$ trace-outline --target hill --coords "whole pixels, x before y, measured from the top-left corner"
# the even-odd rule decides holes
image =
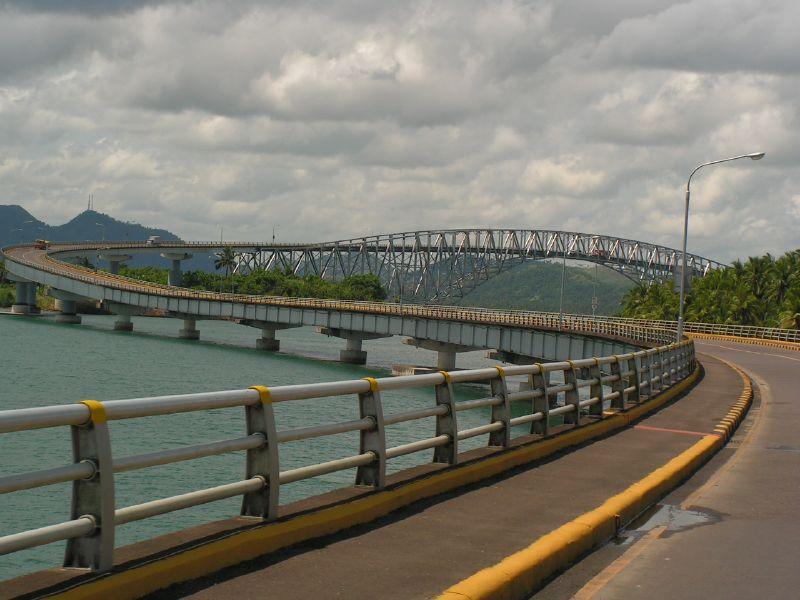
[[[103,239],[117,241],[144,240],[151,236],[156,235],[167,241],[180,241],[178,236],[164,229],[147,227],[140,224],[120,221],[108,215],[92,210],[86,210],[68,222],[62,225],[52,226],[36,218],[19,205],[0,205],[0,247],[14,244],[31,242],[38,238],[43,238],[52,241],[94,241]]]
[[[465,296],[458,304],[468,306],[548,311],[558,312],[559,308],[562,265],[554,262],[531,262],[522,264],[494,277]],[[564,297],[564,311],[568,313],[592,314],[591,300],[593,292],[595,271],[594,267],[572,266],[567,264]],[[596,314],[613,315],[619,313],[623,296],[636,285],[616,271],[601,267],[597,271],[597,282],[596,287],[599,304]]]

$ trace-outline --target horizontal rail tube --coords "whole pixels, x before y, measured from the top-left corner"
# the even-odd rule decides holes
[[[440,405],[435,407],[393,414],[384,416],[384,425],[389,425],[436,416],[448,414],[449,409],[447,405]]]
[[[7,554],[26,549],[72,538],[84,536],[92,532],[96,526],[94,520],[88,517],[82,517],[78,519],[36,529],[0,537],[0,555]]]
[[[96,469],[90,462],[80,462],[63,466],[21,474],[7,476],[0,478],[0,494],[2,494],[54,484],[92,477]]]
[[[532,422],[539,421],[544,419],[544,413],[540,412],[521,416],[510,419],[510,425],[513,426],[524,424]]]
[[[443,434],[438,436],[390,448],[386,449],[386,458],[388,459],[444,445],[450,442],[450,435]]]
[[[565,404],[567,405],[557,407],[550,410],[549,413],[551,415],[557,415],[572,412],[575,410],[575,406],[571,404]]]
[[[281,472],[279,478],[281,485],[291,483],[305,479],[355,467],[371,464],[377,457],[371,452],[366,453],[344,458]]]
[[[464,430],[458,432],[458,440],[462,440],[493,432],[502,430],[504,426],[503,422],[499,421],[494,422],[486,425]]]
[[[355,431],[370,430],[375,427],[375,422],[366,416],[365,418],[339,423],[314,426],[283,431],[278,433],[278,441],[281,443],[301,440]]]
[[[261,477],[253,477],[253,478],[237,482],[204,489],[184,494],[118,509],[115,512],[115,524],[120,525],[179,510],[243,494],[261,489],[265,483]]]
[[[50,406],[0,411],[0,433],[7,433],[11,432],[69,425],[81,425],[89,421],[90,415],[88,407],[82,404],[69,404],[71,405]]]
[[[263,435],[259,433],[255,433],[248,436],[233,439],[166,450],[115,459],[113,463],[114,472],[122,472],[183,461],[237,451],[257,448],[263,445],[266,441]]]
[[[514,392],[508,392],[508,398],[509,402],[513,402],[529,400],[543,396],[543,392],[540,388],[522,391]]]
[[[455,407],[457,412],[485,407],[498,405],[502,403],[502,398],[496,396],[492,397],[474,400],[459,402],[455,404]]]

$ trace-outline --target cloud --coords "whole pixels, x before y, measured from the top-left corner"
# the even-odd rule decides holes
[[[124,218],[165,226],[190,239],[214,238],[221,224],[232,238],[269,238],[274,224],[282,241],[344,238],[383,231],[475,226],[542,227],[587,230],[677,246],[680,242],[683,186],[691,168],[706,160],[758,150],[768,152],[765,161],[711,167],[694,184],[689,247],[719,260],[797,246],[800,133],[797,98],[800,94],[800,42],[794,31],[800,9],[789,0],[611,0],[599,4],[568,0],[355,3],[351,0],[283,2],[197,0],[170,2],[0,2],[0,201],[20,204],[53,223],[71,218],[94,192],[97,207]]]

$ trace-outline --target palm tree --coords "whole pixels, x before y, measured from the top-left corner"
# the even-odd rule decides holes
[[[216,254],[217,258],[214,263],[215,270],[224,269],[225,271],[225,279],[229,277],[230,273],[236,266],[236,256],[232,246],[225,246],[222,251]]]

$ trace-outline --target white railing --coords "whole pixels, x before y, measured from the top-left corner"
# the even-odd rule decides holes
[[[100,402],[88,400],[78,404],[0,411],[0,434],[63,426],[70,427],[74,454],[71,464],[0,478],[0,494],[72,481],[71,519],[0,538],[0,555],[66,539],[65,566],[106,570],[112,567],[116,527],[154,516],[234,496],[243,496],[241,514],[268,520],[277,517],[281,485],[356,467],[355,483],[380,489],[385,486],[387,461],[411,453],[433,449],[433,462],[455,465],[459,462],[458,442],[488,434],[488,445],[507,448],[512,444],[512,427],[530,424],[530,442],[551,434],[551,426],[562,423],[576,427],[605,418],[604,410],[623,411],[646,400],[690,375],[695,366],[693,341],[687,341],[622,355],[563,362],[434,373],[423,375],[243,389],[226,391]],[[243,406],[245,430],[239,437],[125,457],[114,456],[107,421],[130,419]],[[115,505],[115,473],[244,450],[244,479],[123,508]],[[282,403],[325,398],[335,396],[354,396],[360,411],[359,419],[276,432],[274,410]],[[357,454],[281,471],[279,444],[344,433],[359,432],[361,448]],[[407,388],[430,388],[432,392],[430,407],[384,415],[380,395]],[[395,424],[428,419],[430,435],[399,446],[387,447],[385,430]],[[458,401],[454,384],[488,383],[489,396],[476,400]],[[489,408],[487,424],[460,430],[458,415],[463,411]],[[510,393],[506,376],[527,376],[528,389]],[[525,414],[512,418],[511,404],[526,406]],[[551,380],[552,373],[560,373],[563,383]]]

